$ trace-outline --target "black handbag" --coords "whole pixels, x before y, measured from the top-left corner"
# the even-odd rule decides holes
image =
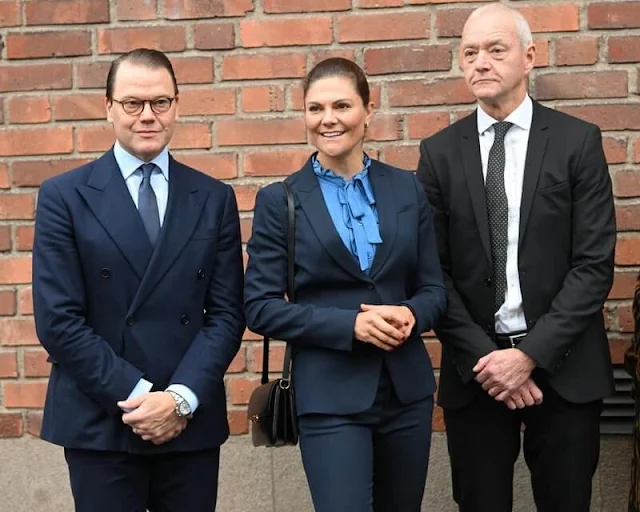
[[[291,346],[287,343],[282,374],[282,378],[269,382],[268,378],[269,366],[269,336],[263,336],[263,359],[261,385],[251,393],[248,408],[248,414],[251,425],[252,442],[254,446],[265,446],[269,447],[291,445],[296,445],[298,441],[298,430],[293,387],[290,375],[291,365]],[[287,184],[282,182],[287,198],[288,221],[287,232],[287,298],[289,302],[294,302],[294,265],[295,215],[293,194]]]

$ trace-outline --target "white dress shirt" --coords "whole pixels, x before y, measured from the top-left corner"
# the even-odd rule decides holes
[[[523,308],[518,266],[518,252],[520,211],[526,155],[533,113],[533,103],[527,94],[522,103],[504,120],[514,124],[505,135],[505,169],[504,176],[505,188],[508,204],[508,241],[506,271],[506,280],[507,284],[504,302],[495,314],[495,332],[500,333],[510,333],[527,330]],[[489,153],[494,140],[494,133],[493,124],[499,122],[487,114],[478,105],[477,114],[477,121],[483,173],[486,181]]]
[[[114,147],[114,155],[135,206],[138,208],[138,194],[142,179],[142,171],[138,168],[146,162],[128,153],[116,140]],[[169,182],[169,161],[168,150],[165,146],[162,152],[149,162],[155,164],[160,171],[155,170],[149,178],[156,197],[161,227],[163,223],[168,202]],[[166,389],[176,392],[188,402],[193,413],[199,405],[198,397],[187,386],[180,384],[172,384]],[[128,398],[133,398],[150,391],[153,384],[142,377],[133,389]]]

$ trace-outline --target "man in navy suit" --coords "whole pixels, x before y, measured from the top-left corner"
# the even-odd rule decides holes
[[[96,160],[43,183],[38,198],[33,256],[33,292],[36,327],[39,339],[49,354],[52,366],[42,428],[42,439],[64,446],[76,508],[78,512],[169,511],[210,512],[215,509],[220,445],[229,437],[223,376],[239,347],[244,325],[242,309],[243,268],[237,203],[231,187],[175,161],[168,152],[178,108],[178,88],[171,63],[162,52],[140,48],[115,59],[107,77],[106,110],[117,140],[113,148]]]

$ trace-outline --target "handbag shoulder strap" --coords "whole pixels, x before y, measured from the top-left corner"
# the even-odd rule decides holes
[[[286,194],[287,202],[287,227],[286,231],[287,245],[287,288],[286,292],[288,301],[293,303],[295,290],[294,281],[294,257],[295,251],[294,247],[295,235],[295,207],[293,194],[290,188],[286,182],[281,182]],[[261,383],[265,385],[268,381],[269,365],[269,337],[264,335],[263,342],[263,359]],[[283,385],[289,385],[291,362],[291,345],[287,343],[285,354],[282,375]]]

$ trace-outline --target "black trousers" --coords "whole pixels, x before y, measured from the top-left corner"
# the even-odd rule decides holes
[[[589,512],[593,475],[598,464],[600,435],[599,420],[602,407],[602,401],[580,404],[569,403],[557,394],[542,377],[533,376],[544,395],[543,404],[513,411],[490,397],[482,390],[470,405],[461,409],[444,409],[444,415],[451,466],[454,498],[461,512],[512,512],[514,464],[519,454],[521,442],[521,431],[524,427],[523,446],[525,460],[531,473],[531,481],[536,507],[539,512]]]
[[[432,396],[408,405],[401,404],[396,397],[389,376],[383,371],[375,401],[372,407],[364,412],[345,416],[318,414],[301,415],[299,421],[302,459],[316,512],[419,512],[424,491],[429,458],[433,404]]]
[[[76,512],[167,512],[214,512],[216,503],[218,479],[219,448],[205,451],[151,455],[135,455],[126,453],[83,450],[65,448],[65,457],[68,464],[72,491]]]

